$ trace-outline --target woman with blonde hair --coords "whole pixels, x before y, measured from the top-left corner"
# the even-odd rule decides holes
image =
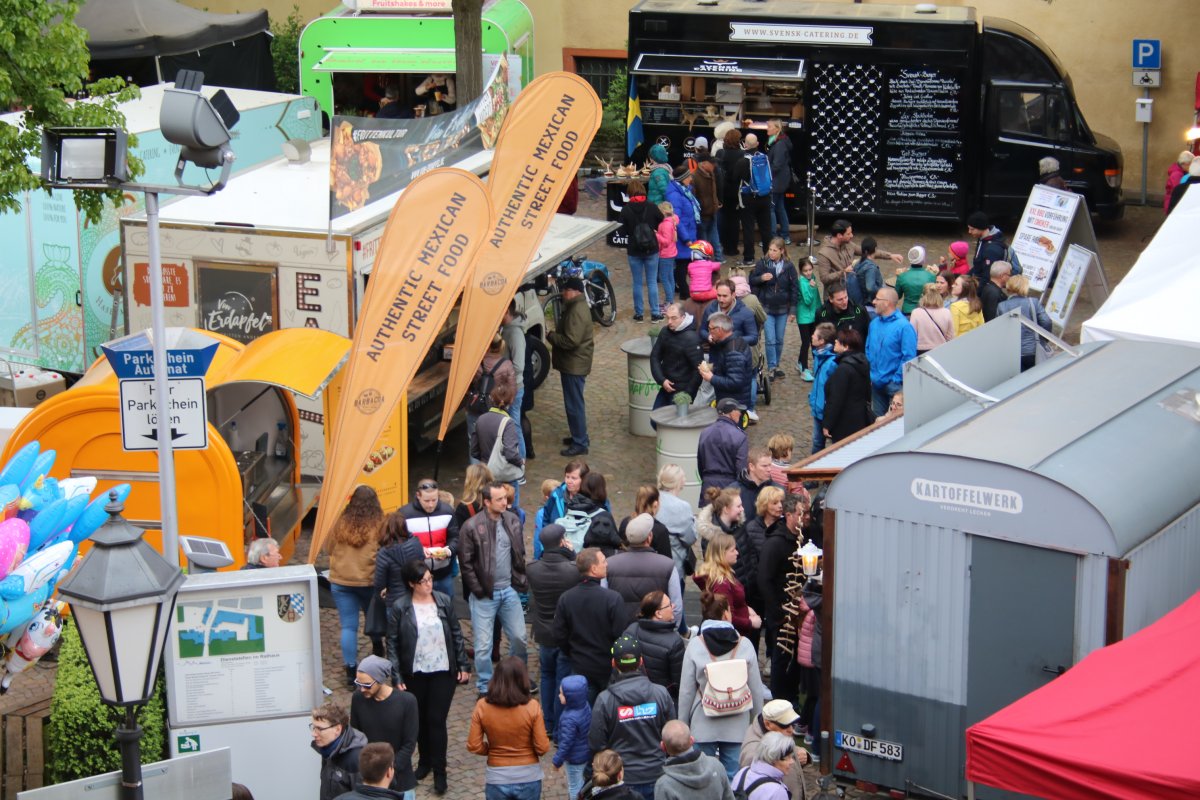
[[[1023,316],[1048,332],[1052,332],[1052,324],[1039,299],[1028,296],[1029,280],[1023,275],[1012,275],[1004,286],[1008,297],[997,305],[997,317],[1015,309]],[[1022,325],[1021,336],[1021,372],[1026,371],[1036,363],[1036,352],[1039,345],[1039,338],[1034,331]]]
[[[742,635],[753,636],[761,626],[761,617],[747,604],[744,584],[736,577],[735,566],[739,557],[739,549],[734,537],[725,533],[716,533],[710,540],[703,559],[696,569],[693,579],[701,591],[722,595],[728,598],[732,624]]]
[[[686,485],[686,477],[682,468],[674,463],[665,465],[658,470],[657,482],[659,493],[659,507],[654,517],[667,528],[670,536],[671,554],[681,580],[693,572],[696,561],[694,547],[696,540],[695,513],[690,503],[679,495]]]
[[[596,753],[592,760],[593,779],[585,784],[578,797],[586,800],[641,800],[642,796],[631,789],[624,784],[624,771],[622,758],[615,750],[605,749]]]
[[[920,355],[952,339],[955,334],[951,310],[945,307],[944,300],[936,283],[928,283],[923,288],[918,307],[911,312],[910,321],[917,334],[917,354]]]
[[[359,485],[353,492],[346,506],[335,522],[328,539],[329,573],[331,592],[337,608],[341,628],[340,643],[348,687],[353,688],[357,670],[359,617],[367,614],[373,592],[376,555],[379,548],[384,519],[383,511],[376,492],[369,486]],[[372,638],[373,654],[381,656],[385,653],[382,636]]]

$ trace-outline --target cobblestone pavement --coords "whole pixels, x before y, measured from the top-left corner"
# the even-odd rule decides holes
[[[586,250],[587,257],[607,263],[618,297],[618,320],[612,328],[596,328],[596,362],[586,388],[591,446],[588,462],[607,476],[612,507],[618,519],[631,512],[637,486],[654,479],[656,461],[655,440],[632,436],[627,429],[627,359],[620,349],[621,342],[647,334],[650,325],[632,322],[629,272],[623,253],[600,243]],[[759,404],[760,423],[749,430],[752,445],[764,445],[771,435],[784,430],[797,438],[796,459],[807,453],[812,431],[806,398],[811,384],[803,383],[793,368],[798,350],[798,331],[789,327],[782,360],[788,376],[774,385],[775,397],[770,407]],[[529,462],[528,484],[522,488],[522,505],[528,516],[527,543],[540,496],[539,485],[544,478],[561,478],[560,440],[567,432],[558,378],[553,372],[538,393],[532,414],[537,457]],[[473,682],[457,691],[450,716],[450,789],[446,796],[455,800],[481,798],[485,759],[466,752],[465,741],[475,694]],[[1130,208],[1125,222],[1098,229],[1102,262],[1111,284],[1125,274],[1162,220],[1161,212],[1151,208]],[[922,242],[932,254],[944,252],[950,241],[963,237],[957,227],[893,223],[889,225],[860,225],[857,236],[873,235],[884,249],[903,253],[913,242]],[[320,613],[325,684],[333,690],[333,700],[349,704],[338,644],[337,611],[324,607]],[[0,713],[18,709],[50,694],[56,666],[51,661],[17,677],[9,693],[0,698]],[[465,464],[465,430],[452,431],[439,468],[441,482],[457,496]],[[554,771],[547,757],[544,797],[566,797],[565,776]],[[413,481],[434,471],[433,452],[414,455],[409,473]],[[596,218],[603,214],[603,203],[581,193],[580,214]],[[1077,307],[1075,328],[1093,312],[1085,295]],[[689,586],[686,603],[691,619],[698,619],[695,586]],[[434,797],[429,778],[417,789],[417,798]],[[530,674],[537,676],[537,649],[530,641]],[[808,767],[810,796],[815,789],[816,769]],[[806,248],[792,247],[793,262],[807,255]],[[307,536],[296,550],[300,555],[308,552]],[[360,654],[369,653],[369,643],[362,638]],[[460,602],[460,615],[467,617],[465,604]],[[891,265],[885,265],[885,277],[890,278]]]

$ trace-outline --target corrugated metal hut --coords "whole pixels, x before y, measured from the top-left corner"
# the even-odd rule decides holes
[[[1200,588],[1200,350],[1134,341],[1087,346],[987,388],[984,402],[948,402],[944,380],[938,415],[915,413],[912,392],[906,396],[906,435],[845,468],[827,491],[825,525],[826,673],[822,728],[831,732],[834,770],[839,776],[934,796],[964,797],[965,728],[1053,679],[1090,652],[1149,625]],[[913,364],[906,378],[934,374]]]

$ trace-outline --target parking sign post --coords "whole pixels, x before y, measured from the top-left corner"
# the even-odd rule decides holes
[[[1142,122],[1142,158],[1141,203],[1144,207],[1147,203],[1148,153],[1149,128],[1151,117],[1152,102],[1149,89],[1161,86],[1161,64],[1162,60],[1161,39],[1133,39],[1132,44],[1132,64],[1134,85],[1142,87],[1143,91],[1142,97],[1137,103],[1136,121]]]

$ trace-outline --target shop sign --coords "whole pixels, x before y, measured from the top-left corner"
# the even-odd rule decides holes
[[[916,478],[911,481],[911,494],[918,500],[935,503],[947,510],[963,510],[972,513],[982,513],[986,515],[995,512],[1014,514],[1022,513],[1023,499],[1019,493],[1009,490]]]
[[[873,27],[827,26],[738,22],[730,22],[730,41],[757,41],[808,44],[860,46],[872,46]]]
[[[740,58],[731,57],[660,54],[640,54],[634,66],[634,73],[677,75],[682,74],[704,74],[753,78],[800,79],[804,77],[804,61],[795,59]]]

